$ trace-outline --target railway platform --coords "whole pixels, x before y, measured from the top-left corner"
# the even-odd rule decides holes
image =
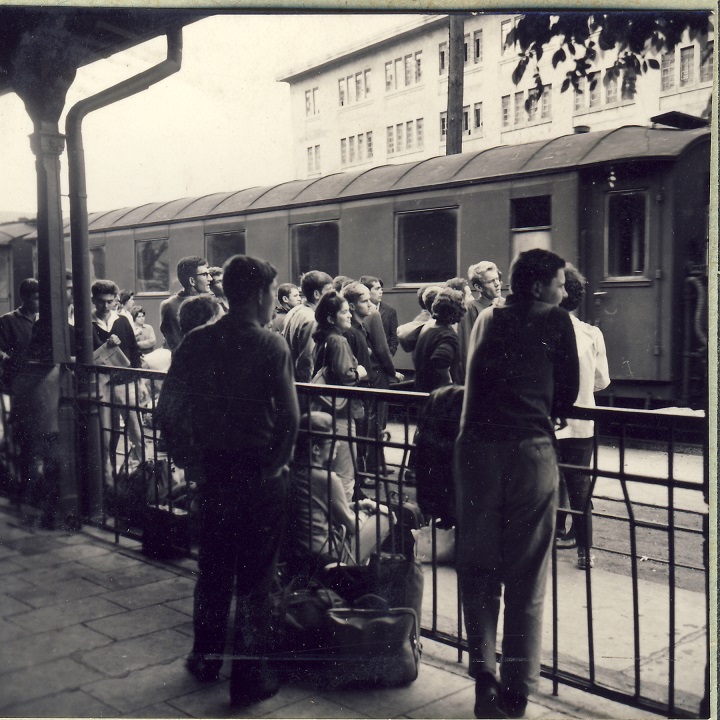
[[[447,718],[473,718],[474,685],[466,673],[466,663],[457,663],[456,651],[424,638],[420,677],[410,686],[398,689],[354,691],[285,685],[275,697],[237,713],[230,712],[227,676],[212,684],[202,685],[186,672],[183,662],[190,646],[194,562],[189,559],[166,564],[144,557],[138,543],[124,538],[116,545],[108,534],[87,526],[75,533],[28,528],[8,501],[0,498],[0,644],[0,714],[5,717],[128,717]],[[558,695],[553,697],[551,681],[543,679],[528,707],[528,718],[621,718],[631,720],[659,716],[560,684]],[[612,598],[614,585],[612,573],[597,573],[598,595]],[[657,662],[651,636],[643,663]],[[577,573],[566,566],[560,577],[577,581]],[[642,632],[650,636],[659,631],[650,622]],[[586,640],[578,638],[578,654]]]

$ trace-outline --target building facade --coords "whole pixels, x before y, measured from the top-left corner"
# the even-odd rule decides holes
[[[449,21],[447,15],[423,16],[415,22],[339,55],[326,58],[279,78],[291,88],[295,178],[311,178],[340,171],[359,170],[383,164],[408,162],[446,154]],[[707,109],[713,86],[713,39],[706,44],[687,38],[672,51],[655,57],[660,68],[639,76],[633,97],[623,95],[621,79],[607,72],[616,57],[616,51],[598,52],[592,71],[576,93],[573,88],[560,92],[568,66],[552,66],[553,47],[547,49],[538,66],[545,90],[538,101],[525,106],[534,84],[534,68],[529,68],[517,86],[511,78],[519,60],[516,50],[505,42],[519,15],[477,14],[465,20],[463,115],[463,152],[557,137],[582,129],[603,130],[626,125],[653,125],[650,118],[673,111],[700,117]]]

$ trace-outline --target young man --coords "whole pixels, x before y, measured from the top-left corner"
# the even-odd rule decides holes
[[[301,279],[301,285],[304,301],[288,312],[282,334],[289,346],[294,366],[294,374],[296,382],[308,382],[312,379],[314,342],[312,336],[317,328],[315,317],[315,309],[321,296],[333,288],[333,279],[326,273],[321,271],[313,270],[304,274]]]
[[[182,338],[178,322],[177,314],[180,304],[188,297],[209,292],[211,276],[207,264],[207,260],[198,256],[189,256],[181,259],[177,266],[177,277],[183,289],[179,292],[163,301],[160,307],[161,322],[160,329],[164,337],[167,348],[174,352]]]
[[[39,285],[37,280],[33,278],[26,278],[20,283],[19,290],[21,305],[14,310],[0,317],[0,363],[2,363],[3,373],[2,384],[5,385],[7,378],[12,376],[20,363],[24,360],[24,356],[30,344],[33,326],[37,319],[39,310]]]
[[[223,271],[221,267],[214,266],[209,268],[211,278],[210,283],[210,290],[217,299],[224,314],[227,314],[229,307],[225,294],[223,284]]]
[[[379,311],[391,356],[395,355],[398,345],[398,339],[397,332],[398,324],[397,313],[395,309],[383,301],[383,295],[384,289],[382,280],[376,277],[367,275],[363,275],[359,281],[368,287],[370,294],[370,299],[374,307]]]
[[[270,329],[274,331],[282,334],[287,316],[291,309],[301,304],[300,290],[296,285],[289,283],[284,283],[278,286],[277,295],[277,302],[275,310],[275,315],[271,323]]]
[[[282,338],[267,329],[275,299],[275,267],[262,260],[237,254],[224,265],[224,285],[230,308],[229,314],[188,334],[175,353],[158,403],[158,419],[174,460],[186,467],[200,467],[205,480],[198,488],[199,524],[199,554],[194,613],[194,645],[186,666],[200,681],[216,680],[223,660],[233,588],[237,596],[230,690],[232,706],[245,706],[272,696],[279,688],[278,678],[268,659],[272,643],[270,592],[275,574],[276,560],[287,511],[287,470],[298,428],[299,411],[289,350]]]
[[[546,577],[554,538],[558,471],[551,416],[564,416],[577,397],[579,370],[574,331],[568,312],[557,307],[565,295],[564,260],[550,251],[535,249],[520,254],[511,269],[511,295],[503,308],[488,308],[481,313],[473,329],[459,436],[455,448],[455,481],[459,531],[457,567],[461,587],[469,650],[470,674],[476,681],[476,718],[523,717],[529,693],[539,677],[542,632],[541,627]],[[502,586],[504,590],[504,623],[500,684],[495,676],[496,632]]]

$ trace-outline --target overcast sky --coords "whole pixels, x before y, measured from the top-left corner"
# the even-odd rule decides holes
[[[289,86],[275,81],[287,69],[303,66],[327,53],[338,51],[415,19],[407,15],[313,15],[283,14],[214,16],[184,28],[183,66],[180,72],[140,94],[88,115],[83,125],[90,212],[292,180]],[[20,99],[15,94],[0,95],[0,155],[3,171],[0,175],[0,213],[36,214],[36,176],[28,139],[33,127]],[[81,69],[67,96],[66,111],[81,99],[149,67],[165,57],[166,43],[161,39]],[[67,195],[67,158],[61,156],[63,193]],[[65,197],[62,210],[67,217],[69,205]],[[59,127],[64,132],[64,114]]]

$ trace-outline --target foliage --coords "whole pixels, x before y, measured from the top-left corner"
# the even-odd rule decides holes
[[[515,47],[520,58],[511,78],[516,85],[521,81],[527,69],[532,65],[534,84],[526,103],[526,109],[543,94],[543,82],[538,64],[549,47],[554,49],[551,60],[553,68],[563,64],[570,64],[561,87],[562,93],[572,87],[579,93],[581,79],[592,73],[599,52],[616,52],[614,63],[608,67],[603,79],[604,84],[620,79],[622,96],[631,97],[635,95],[637,75],[661,68],[658,59],[663,52],[672,51],[684,39],[686,30],[690,41],[698,39],[703,50],[703,58],[712,51],[707,43],[707,36],[713,29],[710,11],[667,11],[660,14],[656,12],[593,12],[527,13],[520,18],[506,40],[506,47]],[[593,75],[590,85],[592,91],[595,87],[599,75]]]

